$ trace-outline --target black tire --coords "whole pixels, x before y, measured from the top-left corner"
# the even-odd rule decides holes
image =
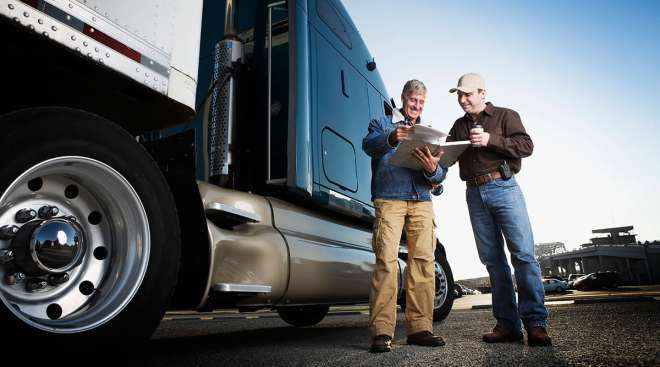
[[[436,276],[435,282],[436,294],[436,298],[434,303],[433,318],[434,323],[444,320],[449,314],[453,306],[454,297],[453,292],[455,285],[452,272],[447,260],[441,247],[442,246],[438,241],[436,248],[435,256]],[[405,312],[406,304],[405,294],[401,297],[400,304],[401,307]]]
[[[303,306],[281,307],[276,309],[279,315],[284,321],[293,326],[298,327],[310,326],[315,325],[322,321],[329,311],[329,305],[316,305],[314,306]]]
[[[101,117],[77,110],[62,108],[41,108],[17,112],[0,118],[3,133],[0,139],[0,155],[6,159],[0,170],[0,193],[11,196],[24,178],[34,182],[31,173],[44,175],[42,190],[47,190],[46,183],[54,177],[61,180],[75,182],[81,194],[71,199],[52,197],[64,205],[61,213],[83,211],[77,200],[86,205],[98,204],[97,216],[102,219],[75,218],[86,226],[96,225],[96,234],[85,233],[85,257],[92,254],[101,265],[84,265],[95,260],[85,260],[70,271],[72,278],[59,290],[75,293],[75,283],[94,273],[90,269],[102,269],[89,295],[80,287],[80,291],[85,297],[81,306],[63,317],[50,320],[31,317],[11,306],[17,301],[5,284],[0,293],[0,327],[7,335],[46,339],[49,343],[60,344],[74,342],[86,345],[100,345],[104,343],[126,343],[147,339],[159,324],[171,298],[177,278],[180,254],[180,232],[173,197],[161,172],[149,154],[129,133]],[[100,172],[122,183],[121,190],[114,185],[103,186],[104,175],[97,176]],[[108,253],[97,253],[99,238]],[[73,175],[67,169],[67,163],[71,166],[79,165]],[[28,305],[34,300],[27,298],[17,300]],[[130,271],[126,276],[119,273],[124,267]],[[93,164],[100,166],[98,173],[92,170]],[[128,259],[133,254],[139,254],[138,260]],[[7,218],[2,214],[5,209],[0,209],[0,218]],[[81,274],[81,278],[73,278],[73,274]],[[113,275],[122,281],[112,280]],[[58,165],[48,162],[63,162]],[[83,198],[83,192],[90,194]],[[48,329],[49,325],[58,330]]]

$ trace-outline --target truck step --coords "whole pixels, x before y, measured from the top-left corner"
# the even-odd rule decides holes
[[[228,292],[251,293],[271,293],[273,287],[269,285],[255,284],[246,284],[224,283],[218,283],[213,286],[213,291],[220,292]]]

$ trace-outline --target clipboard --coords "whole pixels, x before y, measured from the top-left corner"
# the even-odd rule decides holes
[[[422,169],[419,163],[414,157],[413,152],[416,148],[428,147],[432,154],[436,154],[439,150],[443,150],[444,154],[438,163],[444,167],[448,167],[454,164],[460,156],[471,144],[469,140],[461,141],[445,142],[433,143],[418,139],[407,139],[400,142],[389,161],[390,164],[417,170]]]

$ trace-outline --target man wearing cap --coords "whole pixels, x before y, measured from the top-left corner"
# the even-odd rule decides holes
[[[522,123],[518,113],[510,109],[495,106],[486,100],[485,82],[479,74],[469,73],[460,77],[457,87],[450,89],[450,93],[457,92],[459,104],[466,114],[456,120],[450,131],[448,141],[470,140],[472,144],[459,158],[460,178],[467,184],[466,195],[468,208],[479,257],[489,272],[492,294],[493,314],[497,322],[492,332],[483,335],[483,341],[490,343],[507,342],[522,342],[521,321],[527,332],[529,346],[551,346],[551,340],[546,331],[546,321],[548,313],[544,305],[544,293],[539,265],[535,259],[533,235],[523,195],[514,175],[521,170],[521,159],[532,154],[533,144]],[[515,273],[518,298],[517,303],[509,265],[505,255],[503,236],[506,241]]]
[[[390,352],[395,327],[398,278],[398,252],[402,231],[405,230],[408,250],[405,285],[406,306],[405,313],[407,336],[407,344],[435,347],[444,345],[443,339],[433,334],[433,309],[435,294],[435,233],[434,214],[430,194],[432,184],[440,184],[445,178],[447,169],[438,164],[443,152],[434,155],[427,149],[418,149],[413,153],[422,168],[417,170],[390,165],[389,161],[400,141],[406,138],[420,122],[426,96],[426,88],[420,80],[410,80],[405,85],[401,94],[403,121],[387,116],[370,121],[368,133],[363,140],[363,149],[372,159],[372,171],[371,192],[376,214],[374,223],[372,244],[376,257],[376,265],[372,277],[370,299],[370,315],[371,353]]]

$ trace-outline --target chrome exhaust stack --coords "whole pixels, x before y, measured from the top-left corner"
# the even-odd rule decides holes
[[[210,101],[208,133],[209,181],[218,184],[224,184],[229,176],[229,166],[233,163],[232,154],[232,148],[237,115],[237,73],[236,66],[243,60],[243,44],[236,34],[234,22],[236,0],[227,0],[225,10],[224,38],[215,45],[214,53],[213,86]]]

